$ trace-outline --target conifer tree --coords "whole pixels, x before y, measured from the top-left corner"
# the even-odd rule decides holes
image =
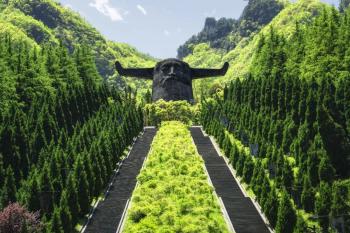
[[[12,203],[16,201],[16,196],[15,196],[17,188],[16,190],[16,188],[15,179],[13,170],[11,166],[9,166],[6,170],[4,182],[4,184],[1,191],[1,203],[0,203],[2,207],[6,207],[8,205],[6,204]]]
[[[68,194],[66,190],[65,189],[62,193],[59,207],[60,209],[60,217],[62,224],[63,232],[72,232],[73,230],[72,217],[70,212],[70,208],[68,200]]]
[[[49,232],[54,233],[64,233],[62,226],[61,216],[60,209],[59,207],[55,207],[54,210],[51,221],[50,222]]]
[[[66,190],[65,190],[67,194],[67,200],[71,215],[73,226],[76,222],[77,223],[80,211],[80,208],[78,200],[78,195],[76,186],[73,174],[71,173],[68,177],[67,179]]]
[[[46,162],[44,166],[44,167],[40,173],[39,176],[39,183],[40,203],[40,209],[44,211],[44,213],[48,214],[52,213],[54,206],[54,200],[55,190],[53,189],[49,174],[50,168],[49,170],[49,166]]]
[[[253,173],[254,168],[254,164],[253,160],[249,154],[246,158],[244,165],[243,172],[243,178],[244,182],[248,183],[249,184],[251,180]]]
[[[294,229],[293,233],[305,233],[307,228],[307,225],[302,215],[298,214],[297,219],[296,225]]]
[[[332,200],[331,211],[331,215],[333,218],[337,218],[342,217],[344,220],[349,219],[350,207],[349,203],[348,202],[348,197],[350,192],[348,186],[348,184],[337,181],[333,183],[332,192]]]
[[[279,207],[279,202],[276,190],[277,189],[273,186],[271,189],[271,190],[263,208],[264,212],[273,228],[274,226],[275,228],[277,221],[277,215]]]
[[[319,216],[318,220],[322,229],[322,232],[324,233],[328,232],[329,222],[329,216],[331,209],[331,204],[332,200],[331,193],[331,188],[328,183],[321,181],[318,191],[318,195],[316,196],[315,207],[315,213]]]
[[[304,175],[303,184],[303,189],[301,197],[301,202],[303,206],[303,207],[307,212],[311,212],[314,208],[314,193],[313,188],[312,188],[310,179],[308,175]]]
[[[83,164],[79,156],[74,167],[74,179],[76,184],[78,196],[78,201],[80,208],[80,216],[82,216],[87,213],[88,213],[90,206],[89,185],[87,179],[86,172],[85,172]]]
[[[320,161],[318,171],[319,180],[322,181],[328,182],[332,182],[334,178],[335,174],[335,170],[331,163],[327,154],[326,153],[322,153]]]
[[[287,192],[284,190],[282,194],[281,200],[278,209],[278,214],[276,226],[276,233],[293,233],[294,228],[296,224],[296,215],[295,210]]]
[[[41,193],[40,193],[38,181],[38,173],[36,169],[34,170],[36,171],[32,171],[28,181],[27,182],[27,189],[26,201],[25,201],[29,210],[32,211],[36,211],[40,210],[40,200],[39,198]]]

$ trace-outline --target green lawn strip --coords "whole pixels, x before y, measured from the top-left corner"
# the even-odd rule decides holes
[[[192,140],[190,133],[186,126],[182,123],[173,121],[163,123],[154,139],[144,167],[141,171],[138,177],[139,184],[134,191],[124,230],[125,233],[148,232],[229,232],[217,199],[214,195],[213,188],[209,185],[207,176],[204,169],[204,163],[202,159],[199,155]]]

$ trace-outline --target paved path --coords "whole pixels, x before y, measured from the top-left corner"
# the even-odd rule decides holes
[[[229,169],[224,159],[216,151],[209,137],[204,135],[200,127],[191,127],[190,131],[199,153],[203,158],[211,180],[218,196],[222,198],[224,204],[236,233],[270,233],[262,218],[249,197],[245,197],[238,184]]]
[[[124,161],[119,174],[116,178],[112,186],[108,195],[104,201],[100,202],[95,211],[93,216],[84,233],[115,233],[117,229],[123,213],[127,201],[131,196],[137,182],[136,178],[139,173],[145,158],[149,152],[152,141],[156,133],[156,128],[145,128],[144,134],[138,138],[132,149],[128,158]]]

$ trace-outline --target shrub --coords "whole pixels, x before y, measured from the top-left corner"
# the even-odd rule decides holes
[[[150,104],[146,104],[144,108],[144,113],[145,125],[153,125],[157,126],[161,124],[162,121],[179,121],[187,125],[190,125],[198,123],[199,112],[198,105],[192,105],[186,101],[169,101],[169,102],[162,100]]]
[[[39,220],[39,216],[38,212],[34,213],[31,213],[23,207],[16,203],[12,203],[7,206],[4,210],[0,212],[0,232],[23,233],[21,232],[36,233],[41,232],[42,226]]]

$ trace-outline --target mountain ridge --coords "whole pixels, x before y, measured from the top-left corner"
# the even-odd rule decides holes
[[[0,21],[4,26],[0,32],[8,33],[12,36],[25,40],[35,45],[33,41],[40,46],[46,43],[53,43],[55,44],[62,43],[72,52],[74,48],[81,44],[87,45],[92,49],[96,59],[96,65],[101,76],[105,79],[113,76],[113,80],[117,78],[114,69],[114,60],[121,60],[126,67],[130,65],[148,66],[153,65],[155,59],[138,51],[133,47],[124,43],[121,43],[108,40],[95,28],[84,19],[76,12],[67,7],[62,6],[59,2],[51,0],[7,0],[0,4]],[[16,36],[16,32],[20,32],[20,36]]]
[[[249,73],[253,59],[255,55],[260,37],[264,35],[267,35],[271,27],[274,28],[275,32],[278,34],[284,35],[287,39],[291,37],[295,31],[296,24],[305,25],[311,22],[313,18],[319,14],[323,7],[332,7],[327,4],[322,3],[318,0],[299,0],[298,2],[286,4],[284,9],[272,19],[270,23],[266,25],[258,32],[247,38],[242,38],[235,48],[227,52],[213,48],[207,43],[201,43],[193,46],[193,53],[184,58],[185,61],[192,65],[211,66],[220,66],[224,61],[230,63],[230,67],[225,77],[218,79],[196,80],[194,83],[195,94],[198,99],[202,93],[207,94],[214,91],[217,87],[222,88],[225,83],[237,78],[244,78]]]

